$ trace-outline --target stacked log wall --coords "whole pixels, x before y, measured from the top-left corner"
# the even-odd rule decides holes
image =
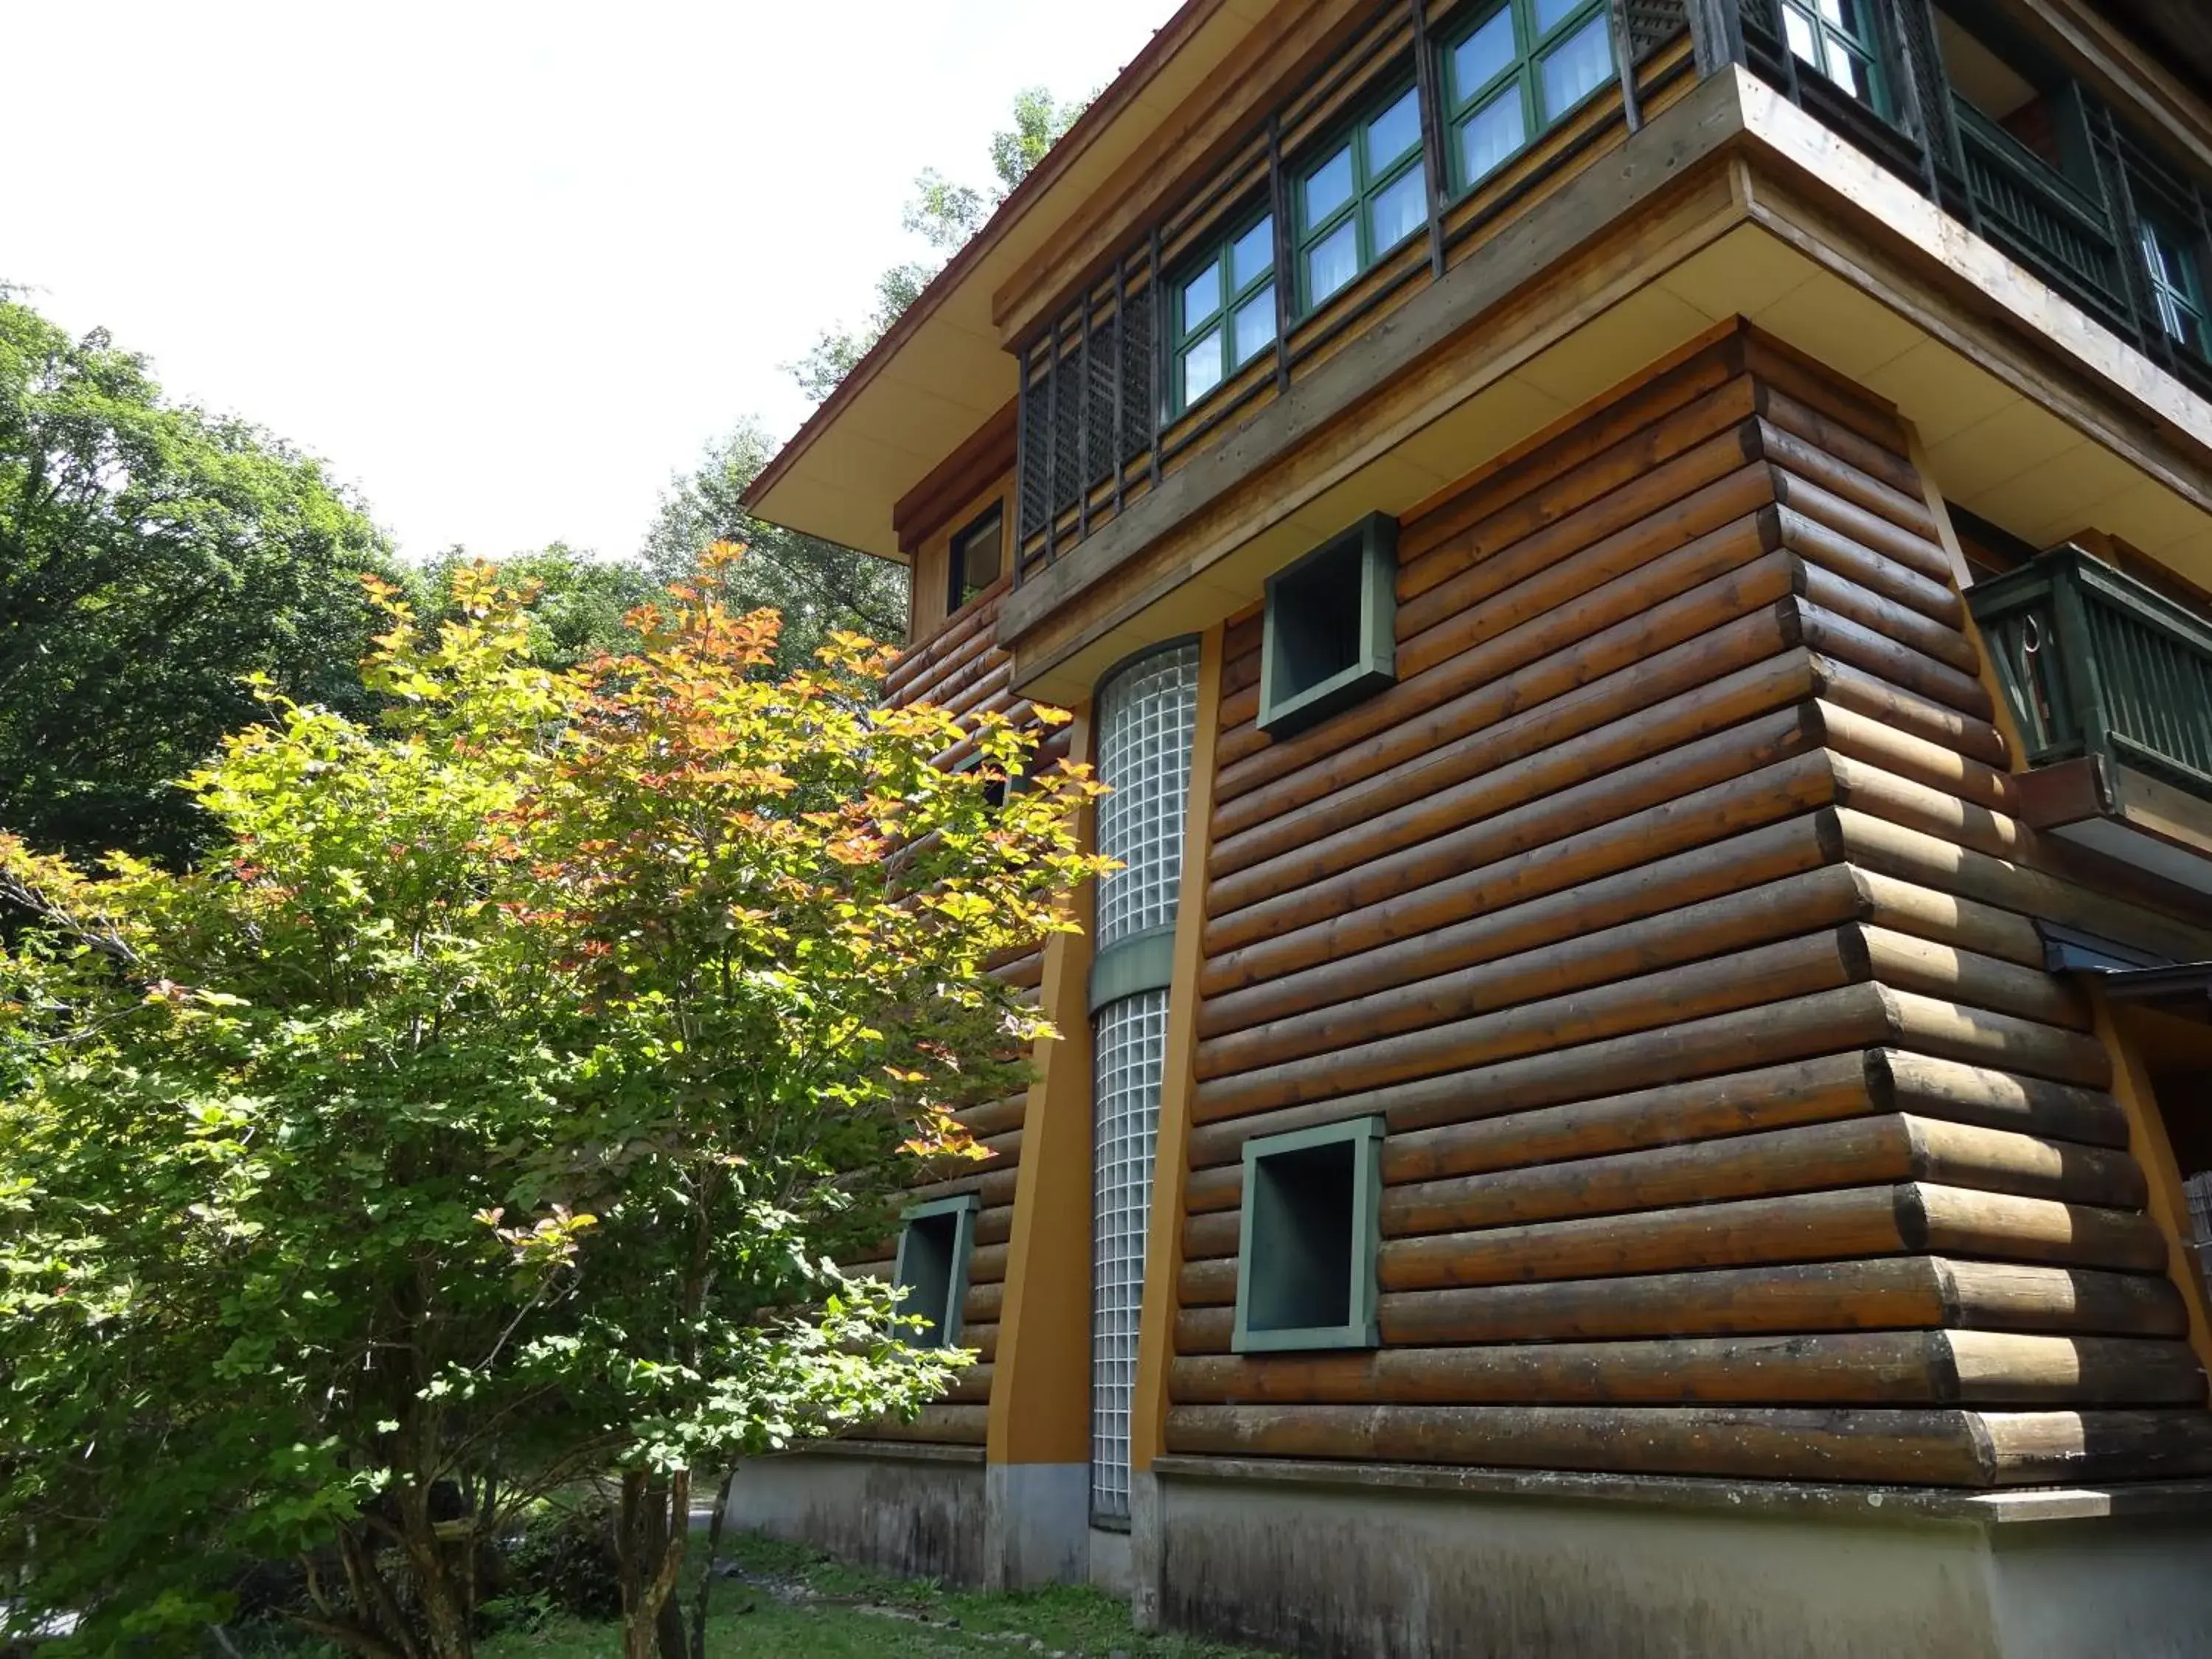
[[[912,1423],[885,1421],[870,1428],[869,1437],[980,1446],[984,1444],[1028,1093],[1024,1091],[964,1112],[960,1120],[985,1156],[915,1187],[914,1202],[974,1193],[978,1200],[961,1343],[979,1356],[939,1403],[930,1406]],[[996,617],[1006,587],[1003,582],[957,614],[938,634],[908,650],[885,678],[885,700],[900,704],[931,702],[968,719],[992,711],[1024,724],[1031,721],[1031,708],[1008,690],[1010,659],[996,644]],[[1043,955],[1042,945],[994,963],[994,973],[1035,1000],[1041,984]],[[1047,733],[1035,762],[1039,768],[1066,759],[1069,732],[1065,724]],[[888,1277],[894,1267],[896,1237],[857,1267]],[[973,751],[964,741],[946,750],[939,763],[956,767]]]
[[[1747,330],[1666,368],[1401,526],[1395,686],[1285,742],[1257,731],[1258,619],[1232,623],[1226,648],[1167,1449],[1170,1451],[1984,1486],[2212,1468],[2205,1387],[2091,1015],[2076,989],[2044,971],[2039,916],[2191,959],[2212,955],[2212,933],[2061,873],[2015,819],[2016,793],[1937,523],[1890,410]],[[1320,1356],[1232,1354],[1242,1148],[1248,1137],[1371,1113],[1385,1116],[1378,1352]]]

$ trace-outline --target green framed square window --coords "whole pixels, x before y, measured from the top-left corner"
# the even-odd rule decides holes
[[[1247,1141],[1243,1156],[1243,1192],[1232,1349],[1240,1352],[1373,1347],[1379,1343],[1376,1270],[1384,1119],[1378,1115]]]
[[[1206,397],[1274,342],[1278,332],[1273,216],[1264,211],[1206,250],[1200,260],[1186,266],[1172,283],[1171,413],[1180,413]]]
[[[1292,188],[1299,313],[1311,311],[1342,290],[1384,255],[1427,226],[1427,187],[1418,90],[1409,84],[1395,90],[1297,171]]]
[[[1267,579],[1265,593],[1259,727],[1271,737],[1281,738],[1310,726],[1395,681],[1396,521],[1379,513],[1367,517]]]
[[[1455,194],[1472,190],[1549,126],[1617,77],[1606,0],[1510,0],[1478,6],[1470,20],[1443,45],[1441,75],[1450,177]]]
[[[1872,0],[1780,0],[1784,32],[1790,52],[1847,94],[1881,115],[1889,113]]]
[[[2141,251],[2157,325],[2172,339],[2199,356],[2212,358],[2212,336],[2208,336],[2206,304],[2202,268],[2196,247],[2167,219],[2146,213],[2141,220]]]
[[[916,1348],[958,1346],[962,1333],[962,1312],[968,1289],[969,1262],[980,1200],[972,1193],[914,1206],[904,1212],[893,1281],[904,1293],[900,1311],[928,1322],[921,1331],[907,1334],[906,1340]]]

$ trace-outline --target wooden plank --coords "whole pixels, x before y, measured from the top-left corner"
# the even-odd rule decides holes
[[[1381,1335],[1386,1346],[1618,1340],[1643,1337],[1802,1333],[1842,1330],[1959,1328],[2120,1336],[2180,1337],[2190,1328],[2178,1291],[2161,1278],[2092,1269],[1905,1256],[1863,1261],[1773,1266],[1392,1293],[1378,1300]],[[1186,1355],[1230,1351],[1234,1310],[1194,1306],[1185,1310],[1176,1325],[1176,1351]]]
[[[1983,1413],[1980,1420],[1998,1484],[2009,1486],[2057,1485],[2109,1480],[2183,1478],[2212,1472],[2212,1413],[2192,1410],[2059,1413]]]
[[[1983,1486],[1998,1478],[1978,1437],[1977,1414],[1958,1408],[1825,1409],[1728,1407],[1459,1407],[1307,1405],[1283,1407],[1184,1406],[1170,1413],[1169,1449],[1186,1454],[1612,1471],[1763,1479]]]
[[[1653,401],[1638,392],[1619,401],[1611,421],[1600,417],[1581,431],[1553,441],[1554,457],[1571,463],[1538,478],[1525,469],[1508,483],[1495,479],[1405,525],[1401,538],[1400,601],[1407,603],[1484,559],[1638,481],[1725,434],[1736,435],[1738,459],[1747,459],[1745,422],[1755,413],[1756,387],[1747,377],[1736,376],[1720,381],[1687,403],[1649,420]],[[1591,522],[1617,522],[1650,510],[1648,494]],[[1698,381],[1725,371],[1719,358],[1709,356],[1693,369]],[[1620,428],[1638,419],[1647,422],[1625,434]]]
[[[2016,860],[1970,848],[1932,830],[1855,805],[1836,814],[1847,854],[1856,865],[1938,890],[1955,893],[2002,908],[2087,929],[2184,961],[2212,957],[2212,933],[2115,897],[2094,892]]]
[[[1744,888],[1757,886],[1838,861],[1841,849],[1819,814],[1806,814],[1519,902],[1504,902],[1469,895],[1463,902],[1437,907],[1436,915],[1466,916],[1385,945],[1324,959],[1314,966],[1207,999],[1200,1016],[1200,1031],[1209,1039],[1292,1014],[1405,986]]]
[[[988,1405],[972,1403],[941,1403],[925,1407],[912,1421],[885,1417],[864,1431],[867,1437],[926,1443],[980,1445],[985,1443],[989,1410]]]
[[[1663,556],[1773,505],[1771,469],[1743,460],[1744,440],[1733,433],[1694,459],[1713,476],[1709,483],[1682,458],[1638,487],[1632,516],[1621,501],[1621,526],[1598,536],[1576,515],[1459,574],[1399,609],[1399,672],[1408,677],[1458,653],[1486,631],[1480,619],[1492,615],[1510,625],[1574,599],[1592,586]],[[1678,500],[1669,493],[1693,477],[1702,482]]]
[[[1328,1054],[1333,1068],[1382,1039],[1515,1006],[1756,946],[1857,918],[1865,909],[1858,883],[1848,868],[1837,865],[1690,902],[1662,889],[1657,913],[1619,924],[1576,931],[1565,918],[1557,934],[1519,952],[1369,994],[1294,1011],[1282,1018],[1208,1039],[1199,1045],[1198,1076],[1206,1081],[1316,1054]]]
[[[1785,545],[1806,560],[1814,570],[1804,588],[1811,602],[1971,678],[1978,662],[1969,643],[1954,623],[1932,618],[1887,595],[1865,578],[1868,573],[1852,567],[1859,562],[1842,556],[1848,545],[1809,528],[1803,520],[1785,517],[1779,520]]]
[[[1831,837],[1815,811],[1834,798],[1833,774],[1825,754],[1814,750],[1577,831],[1559,823],[1560,811],[1520,850],[1487,862],[1470,855],[1462,871],[1402,894],[1388,894],[1366,905],[1346,903],[1328,917],[1212,956],[1200,984],[1208,1002],[1303,969],[1382,959],[1385,946],[1416,952],[1420,939],[1466,917],[1472,927],[1486,915],[1589,884],[1682,852],[1792,820],[1802,820],[1799,832],[1811,836],[1825,863]]]
[[[1825,745],[1852,758],[2002,815],[2017,816],[2018,788],[2011,775],[1941,745],[1832,702],[1824,696],[1819,704]]]
[[[1880,989],[1898,1045],[1979,1066],[1998,1066],[2030,1076],[2102,1089],[2109,1087],[2112,1073],[2106,1052],[2092,1036],[1886,985]]]
[[[1854,619],[1805,600],[1793,603],[1802,640],[1811,651],[1847,663],[1917,696],[1948,706],[1980,721],[1989,721],[1993,709],[1989,693],[1978,679],[1937,661]]]
[[[1857,549],[1881,562],[1887,580],[1877,591],[1955,626],[1964,622],[1965,606],[1953,584],[1948,560],[1938,541],[1923,532],[1905,529],[1887,516],[1872,512],[1811,478],[1793,471],[1769,449],[1769,459],[1776,459],[1776,496],[1785,510],[1785,521],[1795,520],[1806,527],[1817,526],[1820,535]],[[1770,427],[1760,426],[1763,448],[1771,441],[1787,445]]]
[[[1812,483],[1942,552],[1940,533],[1912,468],[1830,423],[1769,387],[1761,387],[1753,398],[1761,417],[1761,453],[1799,478]],[[1923,550],[1908,552],[1907,562],[1948,585],[1950,580],[1947,558],[1931,567]],[[1820,434],[1816,438],[1803,428],[1808,423]],[[1859,462],[1871,461],[1879,471],[1870,471]]]
[[[1212,891],[1205,946],[1210,957],[1261,938],[1352,910],[1774,763],[1814,746],[1814,717],[1801,706],[1814,687],[1808,662],[1795,653],[1745,671],[1694,698],[1675,699],[1642,719],[1620,722],[1479,781],[1480,788],[1440,793],[1437,798],[1325,836],[1291,854],[1218,878]],[[1586,769],[1601,757],[1612,769],[1595,776]]]
[[[1948,1254],[2138,1271],[2154,1270],[2164,1263],[2163,1240],[2141,1214],[1917,1183],[1864,1188],[1387,1240],[1378,1256],[1378,1281],[1386,1291],[1615,1276],[1634,1271],[1656,1272],[1910,1254]]]
[[[1870,955],[1874,975],[1885,984],[2076,1031],[2089,1029],[2087,1008],[2075,988],[2039,967],[2024,967],[1943,943],[1879,927],[1865,927],[1860,932]]]
[[[1339,1097],[1529,1054],[1554,1050],[1841,987],[1868,977],[1864,947],[1848,927],[1715,958],[1340,1049],[1325,1067],[1296,1061],[1201,1082],[1196,1094],[1196,1118],[1203,1122],[1323,1098]]]
[[[1276,775],[1224,805],[1220,817],[1221,851],[1229,856],[1232,841],[1307,804],[1382,775],[1439,768],[1482,744],[1485,729],[1573,731],[1604,722],[1606,713],[1647,704],[1692,684],[1708,659],[1707,679],[1787,645],[1771,605],[1797,588],[1797,562],[1789,555],[1759,552],[1761,539],[1748,530],[1695,544],[1588,595],[1582,603],[1534,618],[1488,641],[1432,672],[1469,682],[1469,689],[1435,703],[1428,688],[1407,684],[1402,718],[1357,744],[1313,748],[1314,759],[1302,765],[1270,762]],[[1641,696],[1633,674],[1648,676]]]
[[[1867,1058],[1877,1098],[1888,1106],[1921,1116],[2008,1129],[2107,1147],[2125,1148],[2129,1143],[2124,1116],[2112,1096],[2100,1088],[2084,1088],[1925,1054],[1887,1048],[1871,1052]]]
[[[1906,453],[1875,441],[1788,394],[1771,380],[1760,380],[1756,401],[1759,412],[1766,422],[1798,439],[1812,449],[1906,500],[1919,500],[1923,488],[1921,471]],[[1840,493],[1850,493],[1826,477],[1818,479]],[[1862,501],[1861,504],[1880,511],[1874,501]]]
[[[2090,1404],[2109,1407],[2201,1403],[2205,1380],[2186,1344],[2143,1339],[2040,1335],[1936,1329],[1446,1347],[1401,1347],[1322,1356],[1190,1356],[1174,1362],[1171,1388],[1176,1404],[1754,1404],[1858,1406]]]
[[[1947,750],[1999,771],[2008,770],[2006,744],[1987,720],[1974,719],[1837,659],[1820,658],[1823,698],[1830,703],[1877,721],[1891,730]]]

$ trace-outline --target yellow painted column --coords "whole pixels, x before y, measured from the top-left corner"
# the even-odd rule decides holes
[[[1164,1447],[1164,1426],[1182,1249],[1182,1224],[1197,1038],[1198,986],[1206,907],[1206,873],[1221,702],[1224,628],[1217,623],[1201,635],[1198,692],[1164,1056],[1162,1085],[1139,1332],[1138,1365],[1132,1404],[1131,1465],[1133,1475],[1143,1475]]]

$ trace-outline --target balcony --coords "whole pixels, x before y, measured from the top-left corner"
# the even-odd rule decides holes
[[[1819,13],[1852,19],[1850,73],[1838,76],[1806,58],[1806,28],[1790,21],[1809,13],[1802,0],[1719,0],[1730,33],[1723,48],[1808,112],[1914,185],[2202,395],[2212,396],[2212,337],[2200,324],[2212,262],[2212,189],[2179,173],[2104,103],[2024,39],[2004,35],[1985,44],[1935,0],[1860,0]],[[2026,125],[2042,141],[2033,149],[2007,126]]]
[[[2070,544],[1972,588],[1968,596],[2032,770],[2022,779],[2022,816],[2035,827],[2203,890],[2212,891],[2212,619]]]

